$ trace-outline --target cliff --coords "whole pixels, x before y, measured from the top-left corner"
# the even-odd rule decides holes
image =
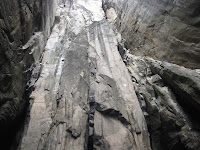
[[[135,0],[30,0],[7,1],[0,2],[0,127],[0,141],[3,149],[20,150],[127,150],[200,150],[200,121],[198,115],[200,111],[200,65],[199,58],[200,54],[199,39],[199,4],[197,0],[187,1],[147,0],[149,1]]]
[[[10,137],[13,137],[12,133],[18,129],[19,123],[22,118],[23,111],[25,110],[25,107],[28,103],[25,92],[28,87],[27,83],[29,80],[33,69],[38,63],[41,58],[42,54],[46,41],[50,34],[54,21],[55,12],[56,4],[54,0],[46,0],[42,1],[38,0],[5,0],[0,2],[0,69],[0,121],[1,135],[0,135],[2,143],[8,146],[11,145],[10,141]]]
[[[199,60],[200,52],[200,36],[199,38],[200,32],[199,26],[200,16],[200,9],[199,11],[200,2],[197,0],[183,0],[185,1],[179,0],[172,1],[170,0],[150,0],[146,1],[142,0],[103,0],[104,4],[104,10],[106,11],[110,9],[110,8],[114,8],[117,14],[116,24],[119,31],[122,35],[122,37],[126,40],[125,47],[131,50],[131,53],[136,55],[143,56],[147,56],[151,57],[155,59],[167,61],[183,66],[190,68],[200,68],[200,58]]]

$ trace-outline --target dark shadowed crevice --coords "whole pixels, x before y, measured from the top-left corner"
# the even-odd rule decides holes
[[[8,125],[6,127],[4,126],[0,126],[1,129],[3,128],[4,129],[3,131],[1,130],[0,139],[1,143],[1,147],[2,147],[6,150],[16,150],[20,143],[21,142],[24,131],[24,128],[26,123],[26,119],[25,119],[28,114],[27,113],[29,105],[29,96],[30,91],[27,91],[24,95],[23,99],[25,99],[25,106],[23,110],[21,111],[20,115],[16,117],[12,124],[7,122]]]
[[[6,30],[3,30],[7,36],[8,38],[10,43],[14,42],[14,39],[10,33],[10,31],[9,31],[5,29]]]
[[[88,150],[93,150],[93,136],[89,136],[88,141]]]
[[[94,122],[95,108],[95,102],[90,102],[90,111],[88,119],[89,124],[88,122],[89,126],[88,133],[88,150],[93,150],[94,146]]]

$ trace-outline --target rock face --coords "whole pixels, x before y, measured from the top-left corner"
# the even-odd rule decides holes
[[[182,98],[182,104],[184,104],[197,114],[200,110],[200,92],[199,94],[200,88],[200,77],[198,73],[196,71],[187,69],[186,68],[175,65],[165,62],[164,61],[163,65],[158,62],[155,61],[150,59],[149,62],[151,65],[151,69],[155,74],[159,74],[164,80],[180,98],[181,100]]]
[[[18,125],[19,119],[24,117],[20,116],[27,102],[25,98],[25,91],[27,82],[31,75],[32,68],[39,63],[33,64],[36,62],[38,62],[41,57],[44,46],[47,39],[50,34],[50,30],[53,25],[55,13],[55,8],[56,4],[54,0],[42,0],[44,1],[36,0],[18,0],[5,0],[0,2],[0,68],[0,129],[1,127],[0,141],[5,145],[10,145],[9,136],[15,136],[10,134],[16,129]]]
[[[199,58],[200,54],[199,35],[199,4],[198,0],[186,1],[172,1],[152,0],[148,1],[136,0],[27,0],[6,0],[0,3],[0,107],[0,142],[7,147],[3,149],[34,150],[156,150],[200,150],[200,120],[198,115],[200,111],[200,74],[198,69],[192,70],[167,62],[167,61],[193,68],[200,68]],[[146,56],[142,57],[129,54],[129,50],[132,54]],[[10,143],[13,136],[17,139]],[[27,115],[24,112],[29,105]],[[160,59],[166,61],[159,61],[152,58]],[[20,121],[22,125],[19,131]]]
[[[76,150],[90,150],[94,149],[105,150],[119,150],[124,149],[151,150],[147,126],[131,81],[128,71],[119,54],[117,46],[118,45],[116,37],[111,25],[107,20],[103,19],[104,15],[102,8],[102,2],[94,0],[88,1],[77,0],[70,7],[70,1],[66,1],[63,8],[59,8],[60,14],[60,22],[54,28],[45,48],[44,58],[42,62],[43,68],[40,76],[35,85],[35,89],[31,95],[33,102],[30,112],[29,123],[27,124],[23,139],[20,146],[20,150],[40,150],[44,149],[55,150],[71,149]],[[95,2],[97,8],[93,8]],[[65,32],[60,32],[61,28]],[[63,20],[64,25],[60,24]]]
[[[104,11],[114,8],[118,16],[116,23],[119,31],[126,40],[125,46],[130,49],[132,54],[143,56],[148,56],[156,59],[168,61],[177,64],[187,67],[192,68],[200,68],[200,44],[200,34],[199,23],[200,15],[199,8],[200,4],[199,0],[177,0],[173,1],[167,0],[151,0],[147,1],[141,0],[104,0]]]
[[[94,125],[93,134],[94,149],[150,149],[148,142],[148,137],[146,124],[143,116],[141,112],[137,98],[134,92],[133,86],[130,84],[131,80],[127,70],[117,50],[117,41],[114,33],[111,29],[110,25],[106,21],[103,22],[92,24],[89,30],[89,42],[91,46],[89,48],[89,58],[91,62],[92,71],[91,73],[92,75],[90,83],[91,83],[92,100],[92,104],[96,110],[94,112]]]
[[[200,109],[199,105],[198,105],[200,97],[199,92],[199,82],[200,75],[196,72],[192,70],[172,64],[166,62],[156,61],[152,59],[139,57],[128,54],[127,56],[129,61],[128,66],[137,95],[140,101],[140,104],[146,119],[151,137],[152,150],[163,150],[168,149],[172,150],[179,149],[183,150],[185,149],[192,150],[200,148],[200,137],[199,126],[200,128],[198,113]]]

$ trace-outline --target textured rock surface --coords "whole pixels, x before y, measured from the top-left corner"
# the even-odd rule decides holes
[[[30,112],[29,122],[26,127],[25,133],[20,147],[21,150],[40,150],[45,149],[54,150],[69,149],[76,150],[95,149],[104,150],[108,149],[115,150],[130,149],[146,150],[151,149],[149,139],[146,123],[133,87],[128,71],[119,54],[117,47],[118,43],[111,25],[104,19],[104,13],[101,6],[102,2],[93,0],[89,1],[76,0],[71,7],[69,1],[65,2],[66,7],[60,8],[60,21],[66,22],[62,27],[60,23],[55,26],[46,46],[43,61],[43,69],[40,76],[35,85],[35,89],[31,95],[33,102]],[[66,31],[60,34],[60,29]],[[96,8],[93,7],[95,2]]]
[[[45,45],[47,39],[50,34],[50,30],[53,25],[55,13],[55,0],[46,0],[42,1],[38,0],[18,0],[5,0],[0,2],[0,68],[0,132],[1,143],[6,145],[6,142],[9,146],[10,144],[9,136],[15,136],[10,134],[17,128],[19,120],[23,117],[18,118],[24,109],[24,107],[27,103],[27,100],[25,98],[25,94],[26,84],[29,79],[31,75],[32,68],[38,64],[33,63],[38,62],[41,57],[43,49]]]
[[[0,3],[0,113],[0,134],[2,145],[11,145],[10,138],[16,136],[11,150],[17,149],[24,150],[94,150],[177,150],[200,150],[200,120],[198,115],[200,111],[200,75],[199,70],[191,70],[166,62],[158,61],[148,57],[140,57],[129,54],[129,51],[137,55],[147,56],[176,63],[192,68],[199,68],[200,49],[199,44],[199,4],[198,0],[186,1],[175,0],[175,1],[153,0],[147,1],[135,0],[31,0],[6,0]],[[25,123],[21,115],[28,101],[25,96],[30,96],[30,103]],[[17,122],[24,122],[16,134],[19,125]],[[33,90],[29,95],[24,92]]]
[[[138,97],[140,101],[140,104],[146,119],[151,137],[152,150],[179,149],[188,149],[192,150],[200,148],[200,135],[199,128],[200,126],[199,121],[198,112],[195,112],[196,116],[191,117],[193,109],[197,108],[196,111],[199,110],[198,101],[200,98],[198,94],[200,92],[198,84],[200,83],[199,79],[200,75],[194,71],[189,69],[165,62],[156,61],[152,59],[139,57],[128,54],[127,55],[129,62],[128,68],[131,75],[134,86]],[[184,103],[187,107],[181,107]],[[187,105],[192,105],[191,108]],[[190,108],[188,113],[188,106]],[[185,82],[189,82],[186,85]],[[191,99],[187,99],[188,96]],[[193,105],[194,102],[196,106]],[[191,81],[195,80],[195,82]],[[183,95],[187,94],[187,96]]]
[[[131,53],[142,56],[149,56],[153,58],[167,61],[181,65],[191,68],[200,68],[200,44],[200,32],[199,25],[200,17],[199,8],[200,4],[199,0],[173,0],[175,1],[167,0],[151,0],[147,1],[141,0],[104,0],[104,7],[105,11],[114,8],[118,16],[116,23],[119,31],[126,40],[126,47],[131,49]]]
[[[148,61],[151,65],[151,69],[155,74],[159,74],[164,80],[182,100],[182,104],[187,105],[187,107],[188,107],[197,114],[200,110],[200,77],[198,73],[194,70],[186,69],[186,68],[175,65],[165,62],[164,61],[161,65],[161,62],[149,59]]]
[[[94,116],[94,134],[93,139],[95,149],[113,149],[111,150],[120,149],[150,149],[148,142],[148,137],[146,124],[136,96],[134,92],[133,86],[131,84],[131,80],[126,67],[121,58],[117,50],[117,41],[114,33],[110,26],[106,21],[101,23],[96,23],[91,26],[89,30],[89,41],[90,45],[89,52],[89,57],[91,60],[92,72],[91,87],[94,92],[94,105],[95,109]]]

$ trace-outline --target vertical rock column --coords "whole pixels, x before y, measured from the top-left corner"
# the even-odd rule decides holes
[[[111,27],[105,19],[104,21],[98,22],[93,23],[89,28],[88,34],[89,42],[89,55],[91,76],[90,83],[90,103],[92,104],[92,108],[90,116],[90,126],[89,130],[93,137],[93,143],[88,144],[93,144],[93,148],[98,149],[109,149],[113,150],[130,149],[134,149],[143,150],[150,149],[148,134],[146,123],[132,85],[131,80],[126,67],[121,58],[117,48],[117,41],[114,33]]]
[[[94,149],[105,150],[120,150],[124,149],[145,150],[151,149],[150,147],[148,133],[146,123],[138,102],[128,71],[119,54],[117,46],[118,44],[114,33],[111,26],[103,17],[101,5],[101,1],[88,1],[76,0],[72,5],[69,10],[61,16],[60,22],[67,21],[67,23],[63,25],[60,23],[54,27],[51,37],[48,41],[44,55],[43,62],[44,66],[40,77],[36,83],[35,91],[31,95],[34,99],[33,105],[31,109],[29,124],[21,145],[21,149],[40,150],[64,150],[90,150]],[[98,3],[97,10],[92,7],[94,3]],[[68,8],[61,5],[63,11]],[[63,28],[63,32],[59,31]]]

